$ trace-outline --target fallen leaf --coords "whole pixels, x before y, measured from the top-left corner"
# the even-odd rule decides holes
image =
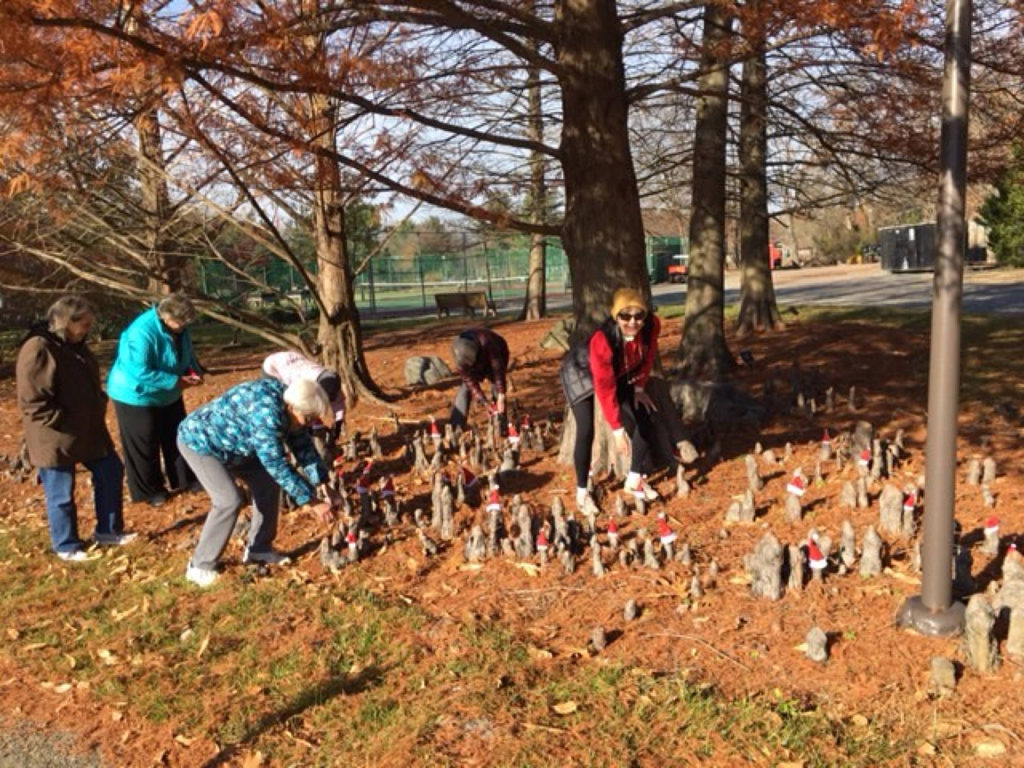
[[[117,610],[112,610],[111,614],[115,622],[120,622],[137,612],[141,606],[136,605],[130,608],[129,608],[122,612],[118,612]]]
[[[515,564],[515,565],[526,572],[529,576],[534,577],[538,576],[540,572],[539,566],[531,563],[519,562]]]
[[[114,722],[119,722],[123,720],[124,714],[119,710],[115,710],[111,712],[111,720]]]
[[[18,640],[20,636],[19,632],[16,628],[12,627],[8,627],[6,631],[7,636],[11,640]]]
[[[175,734],[174,739],[177,743],[181,744],[186,747],[191,745],[196,739],[187,737],[182,734]]]
[[[896,580],[913,585],[921,585],[921,577],[910,575],[897,571],[892,571],[886,575],[889,575]]]
[[[31,643],[24,646],[22,650],[28,652],[34,651],[39,649],[48,647],[49,643],[41,642]]]
[[[578,707],[577,703],[571,699],[554,705],[552,708],[555,713],[562,715],[568,715],[577,711]]]
[[[196,660],[200,659],[205,652],[209,644],[211,637],[210,633],[207,633],[201,642],[196,654]]]
[[[975,754],[983,758],[999,756],[1005,754],[1007,746],[997,739],[991,738],[986,738],[975,743],[974,748]]]
[[[61,683],[63,684],[54,685],[52,690],[56,693],[61,694],[66,693],[72,689],[73,685],[70,683]]]
[[[263,753],[259,751],[248,753],[243,757],[242,764],[242,768],[259,768],[263,765],[264,761]]]
[[[549,650],[536,647],[537,646],[528,646],[528,655],[534,659],[549,659],[553,658],[553,653]]]

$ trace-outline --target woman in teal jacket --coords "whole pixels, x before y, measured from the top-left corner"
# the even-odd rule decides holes
[[[183,389],[203,383],[187,326],[196,318],[196,309],[185,296],[171,294],[137,317],[123,332],[120,338],[116,357],[107,380],[108,395],[114,403],[122,444],[130,497],[135,502],[145,501],[154,506],[162,506],[170,492],[189,489],[196,481],[187,464],[181,457],[176,445],[177,427],[185,417]]]

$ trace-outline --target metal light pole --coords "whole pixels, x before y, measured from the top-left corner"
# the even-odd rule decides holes
[[[960,365],[960,313],[962,300],[965,233],[965,207],[967,133],[970,80],[971,0],[947,0],[939,197],[937,214],[938,236],[933,288],[926,451],[926,486],[922,552],[922,595],[909,599],[900,610],[900,623],[926,635],[948,635],[962,631],[965,605],[952,599],[953,520]]]

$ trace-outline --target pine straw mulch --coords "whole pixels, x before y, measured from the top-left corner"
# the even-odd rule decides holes
[[[341,606],[356,590],[390,606],[414,606],[422,623],[395,622],[385,642],[408,650],[372,669],[354,669],[347,688],[318,691],[354,718],[373,687],[406,704],[426,695],[445,713],[428,728],[390,729],[391,744],[375,746],[372,732],[361,734],[369,745],[352,753],[379,765],[503,765],[521,760],[515,740],[543,737],[549,752],[538,764],[582,764],[608,735],[589,730],[586,721],[615,722],[615,708],[643,702],[645,686],[629,675],[616,680],[613,693],[580,703],[580,690],[567,683],[565,697],[592,708],[572,724],[517,721],[517,711],[480,709],[496,689],[519,689],[521,713],[544,710],[537,690],[585,672],[624,668],[653,677],[678,675],[730,701],[783,698],[847,724],[885,723],[917,750],[905,764],[952,764],[955,756],[1005,748],[1004,760],[1016,760],[1024,733],[1019,664],[1007,660],[991,675],[966,670],[958,639],[923,637],[896,627],[892,618],[907,598],[920,593],[919,576],[910,569],[910,541],[890,540],[885,574],[868,580],[830,570],[824,581],[772,602],[751,597],[741,561],[768,529],[784,543],[802,543],[812,526],[837,541],[841,522],[850,519],[859,537],[878,520],[878,509],[841,509],[839,489],[856,471],[823,466],[824,484],[807,489],[804,521],[790,524],[784,517],[785,486],[795,467],[812,475],[823,429],[835,435],[866,419],[886,439],[902,428],[910,456],[891,481],[899,485],[922,474],[927,334],[857,322],[827,328],[797,320],[780,332],[731,343],[734,352],[749,347],[755,363],[737,370],[737,384],[759,398],[770,378],[777,394],[790,391],[794,365],[840,393],[834,410],[810,415],[776,402],[764,427],[720,430],[721,459],[700,461],[688,474],[694,488],[687,498],[675,498],[673,478],[654,476],[665,501],[653,506],[647,518],[628,517],[620,527],[625,538],[654,525],[653,512],[661,509],[694,553],[694,566],[671,563],[656,571],[608,562],[607,575],[594,578],[587,553],[570,576],[556,564],[527,568],[501,557],[470,568],[462,560],[462,535],[434,560],[426,561],[408,521],[386,538],[378,533],[373,556],[334,575],[320,567],[315,548],[325,530],[285,514],[277,544],[300,554],[296,565],[256,579],[295,583],[292,593]],[[124,694],[110,695],[97,675],[87,685],[55,686],[75,674],[62,660],[74,651],[57,647],[25,650],[34,628],[75,624],[76,604],[28,594],[11,617],[0,645],[0,688],[8,715],[77,732],[84,747],[99,747],[109,765],[272,765],[346,762],[311,750],[325,738],[312,723],[313,703],[272,708],[256,692],[231,685],[235,649],[220,647],[200,690],[175,690],[166,676],[162,696],[196,699],[188,724],[140,714],[130,680],[122,680]],[[120,579],[158,581],[169,594],[167,622],[184,629],[203,616],[223,617],[250,582],[235,541],[228,548],[223,585],[202,594],[180,579],[205,508],[202,495],[185,495],[156,510],[130,504],[125,517],[145,539],[126,552],[104,554],[104,577],[90,587],[97,601],[114,599]],[[456,382],[411,392],[401,379],[404,360],[413,353],[447,357],[458,323],[444,322],[413,330],[375,334],[367,340],[367,360],[379,384],[398,397],[392,406],[359,405],[350,415],[349,429],[380,431],[386,455],[374,472],[394,472],[405,510],[428,503],[428,486],[403,460],[403,439],[393,433],[392,409],[407,423],[446,417]],[[999,575],[999,565],[976,550],[987,516],[979,489],[962,483],[966,457],[991,454],[1000,466],[995,492],[1005,547],[1024,527],[1024,444],[1019,416],[996,389],[962,406],[956,515],[973,553],[980,591]],[[557,352],[537,346],[553,322],[497,323],[515,355],[512,401],[536,420],[561,419]],[[0,525],[27,531],[32,547],[12,553],[0,567],[37,580],[77,580],[75,566],[49,558],[40,487],[0,479]],[[254,615],[250,641],[270,654],[276,641],[313,650],[328,637],[315,609],[288,597],[274,604],[284,617]],[[555,462],[556,444],[541,454],[524,452],[522,473],[502,495],[520,494],[538,510],[547,508],[556,494],[571,502],[572,470]],[[725,510],[747,486],[743,458],[758,442],[781,457],[790,442],[792,457],[762,471],[767,484],[757,497],[758,516],[754,525],[725,524]],[[187,393],[189,410],[256,372],[262,354],[251,348],[202,352],[214,372],[204,386]],[[529,655],[505,672],[478,656],[472,640],[493,629]],[[954,696],[938,700],[928,696],[928,669],[935,655],[955,659],[961,676]],[[471,658],[493,672],[422,690],[437,668]],[[776,761],[755,744],[727,745],[725,734],[705,736],[730,763]],[[812,625],[828,633],[830,660],[825,664],[811,663],[799,648]],[[5,381],[0,427],[12,454],[20,431],[13,405],[13,382]],[[233,707],[248,696],[261,700],[232,744],[225,728]],[[652,714],[650,738],[672,744],[681,736]],[[679,344],[679,320],[667,321],[661,349],[667,358]],[[587,643],[597,624],[608,630],[609,646],[596,655]],[[636,748],[637,764],[658,764],[656,743]],[[621,614],[629,597],[640,603],[640,618],[627,624]],[[706,593],[697,601],[688,594],[694,573],[705,579]],[[457,520],[464,531],[480,512],[462,509]],[[617,489],[607,480],[601,488],[606,512]],[[695,752],[670,756],[678,764],[700,764]],[[845,399],[854,385],[861,405],[851,413]],[[712,559],[721,569],[713,584],[707,581]],[[298,671],[315,682],[323,670]],[[291,745],[280,755],[273,754],[274,743]]]

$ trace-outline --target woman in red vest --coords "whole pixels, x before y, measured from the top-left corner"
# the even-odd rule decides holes
[[[590,337],[586,350],[589,361],[584,363],[582,349],[568,354],[562,368],[563,386],[576,422],[576,441],[574,451],[574,466],[577,478],[576,504],[582,511],[594,505],[587,488],[594,434],[594,407],[595,399],[612,430],[617,451],[631,462],[625,483],[625,490],[650,501],[658,498],[657,492],[647,484],[641,472],[648,463],[655,438],[655,429],[651,414],[658,410],[645,389],[658,351],[657,342],[661,321],[651,313],[641,291],[631,288],[620,288],[613,296],[611,315]]]

